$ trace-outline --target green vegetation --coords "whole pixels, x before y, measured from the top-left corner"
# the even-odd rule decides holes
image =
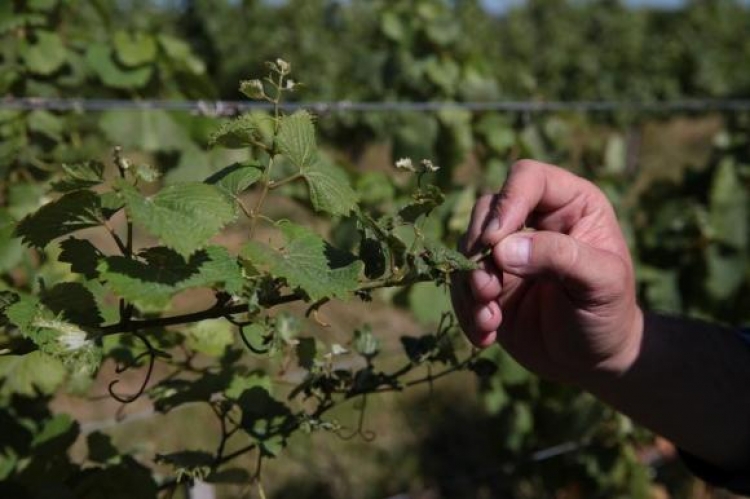
[[[447,106],[430,112],[284,112],[287,101],[447,102],[741,98],[749,92],[750,11],[737,1],[693,1],[679,11],[629,10],[616,1],[533,0],[497,19],[486,15],[475,0],[348,1],[292,0],[276,5],[254,0],[162,2],[132,1],[16,0],[0,3],[0,93],[6,97],[256,99],[270,107],[226,119],[151,109],[100,111],[0,110],[0,271],[3,277],[0,295],[0,495],[11,497],[179,497],[196,479],[217,485],[221,497],[301,497],[377,497],[432,488],[442,497],[650,497],[654,480],[637,456],[650,437],[584,393],[539,381],[496,348],[477,353],[461,338],[444,291],[452,273],[473,265],[453,250],[478,193],[499,188],[508,165],[524,156],[562,164],[602,185],[618,211],[636,259],[643,305],[734,324],[750,323],[749,264],[750,113],[737,111],[672,114],[619,111],[539,114],[479,111]],[[86,409],[104,394],[105,416],[145,410],[154,423],[94,427]],[[685,475],[666,467],[656,477],[675,497],[687,497],[689,483]],[[327,466],[349,468],[347,486],[333,479]],[[394,169],[400,158],[412,158],[411,171]]]

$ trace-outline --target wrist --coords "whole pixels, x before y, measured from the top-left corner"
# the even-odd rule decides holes
[[[634,366],[641,354],[645,328],[644,312],[636,305],[632,314],[620,335],[621,341],[612,354],[595,366],[587,378],[580,383],[582,388],[596,393],[604,390],[617,389],[618,383]]]

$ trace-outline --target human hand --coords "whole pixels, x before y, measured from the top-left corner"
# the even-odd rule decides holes
[[[636,302],[633,265],[614,211],[604,194],[593,184],[561,168],[526,159],[514,164],[500,195],[480,197],[474,208],[469,228],[462,241],[462,251],[468,255],[479,254],[486,247],[492,247],[491,255],[483,260],[481,269],[465,274],[455,280],[452,289],[453,304],[465,333],[475,345],[486,346],[497,340],[522,365],[544,377],[584,385],[597,375],[620,375],[633,363],[638,353],[642,332],[642,314]],[[525,226],[534,230],[519,231]]]

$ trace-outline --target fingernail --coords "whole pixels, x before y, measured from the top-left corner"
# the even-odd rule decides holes
[[[477,322],[481,323],[485,323],[489,322],[492,318],[493,314],[489,306],[483,306],[479,311],[477,317]]]
[[[513,266],[524,266],[529,264],[531,253],[531,239],[527,237],[511,237],[502,241],[500,247],[501,255],[503,264]]]
[[[487,272],[483,270],[476,270],[474,273],[474,281],[476,288],[480,290],[484,288],[489,284],[491,279],[492,279],[491,275]]]

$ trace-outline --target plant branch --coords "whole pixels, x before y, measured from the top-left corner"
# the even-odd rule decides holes
[[[206,319],[219,318],[229,315],[240,314],[249,311],[248,304],[237,304],[235,305],[215,305],[210,308],[201,311],[169,317],[164,317],[152,319],[132,320],[126,323],[122,321],[115,324],[102,327],[98,332],[103,336],[115,334],[140,331],[146,329],[164,327],[201,321]],[[300,300],[304,297],[297,293],[292,293],[268,301],[262,304],[265,307],[271,307]]]
[[[257,221],[270,189],[271,182],[271,173],[274,161],[272,156],[271,157],[263,176],[262,188],[261,193],[254,207],[250,213],[251,217],[250,223],[249,238],[252,240],[257,223]]]
[[[303,173],[297,173],[285,178],[278,181],[270,181],[268,186],[269,190],[274,190],[303,178]]]

